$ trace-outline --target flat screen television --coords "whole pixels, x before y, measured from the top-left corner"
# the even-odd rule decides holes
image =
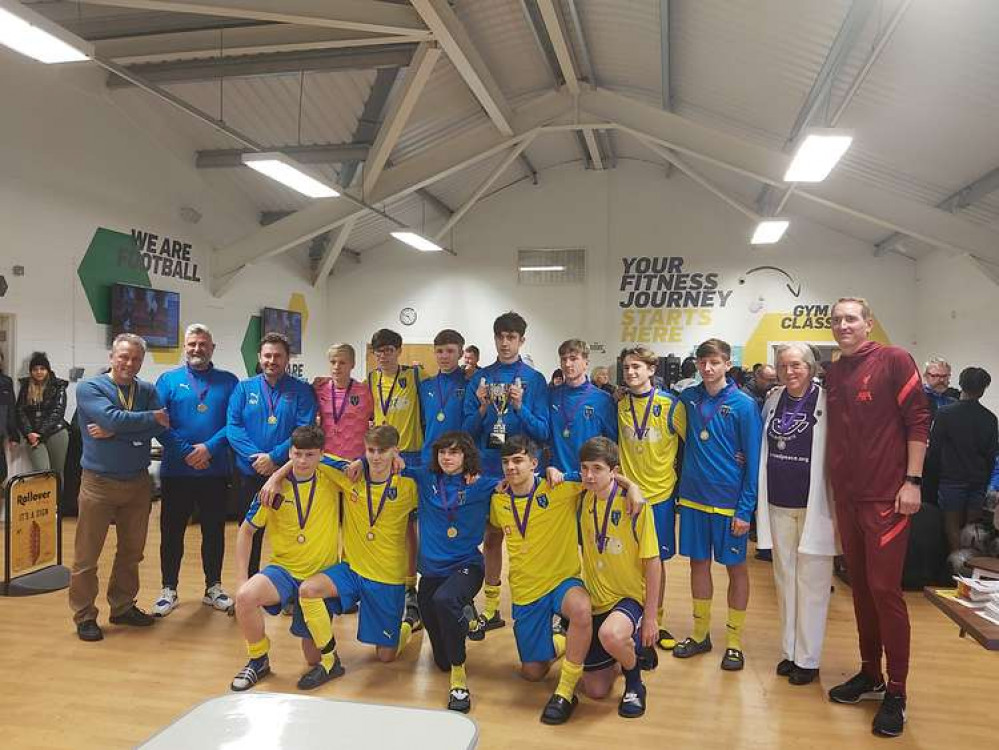
[[[261,329],[263,334],[273,332],[283,334],[289,340],[292,356],[302,355],[302,318],[301,313],[293,311],[266,307],[262,309]]]
[[[114,284],[111,289],[111,332],[113,337],[123,333],[132,333],[143,337],[150,348],[171,348],[179,346],[180,304],[180,295],[176,292],[148,288],[125,284]]]

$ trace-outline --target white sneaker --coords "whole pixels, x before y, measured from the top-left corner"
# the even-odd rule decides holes
[[[177,591],[171,588],[166,587],[162,589],[161,595],[152,606],[151,613],[154,617],[165,617],[177,607],[179,602]]]
[[[211,606],[218,611],[227,612],[235,605],[230,596],[223,590],[221,583],[216,583],[207,589],[203,598],[203,604]]]

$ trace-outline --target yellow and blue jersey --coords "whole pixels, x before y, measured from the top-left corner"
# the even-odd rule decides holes
[[[624,475],[638,483],[644,497],[652,505],[671,500],[677,483],[677,458],[681,440],[685,437],[687,420],[684,405],[675,395],[655,388],[642,395],[626,394],[617,404],[621,468]]]
[[[244,519],[255,528],[263,528],[271,547],[270,563],[285,569],[294,579],[303,580],[336,563],[338,559],[340,529],[339,486],[320,466],[312,480],[298,483],[298,504],[291,482],[286,479],[280,490],[284,500],[277,509],[265,507],[255,497]],[[313,484],[315,488],[310,511],[309,499]]]
[[[369,373],[368,382],[374,403],[374,426],[388,424],[396,428],[400,434],[399,451],[409,453],[420,451],[423,445],[423,431],[419,396],[420,374],[418,367],[400,366],[394,377],[384,376],[378,369]]]

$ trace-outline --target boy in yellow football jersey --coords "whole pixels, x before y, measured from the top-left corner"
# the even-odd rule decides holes
[[[344,474],[349,462],[332,456],[324,456],[318,469],[321,476],[327,477],[344,492],[343,514],[344,562],[329,566],[302,582],[298,592],[302,603],[327,601],[334,614],[341,615],[359,602],[358,641],[374,645],[378,659],[383,662],[393,662],[409,641],[412,632],[411,623],[403,620],[405,605],[405,581],[407,573],[406,532],[411,512],[417,508],[417,491],[415,481],[395,475],[391,469],[398,454],[398,432],[389,424],[370,429],[365,436],[365,456],[369,472],[357,481],[352,481]],[[306,610],[306,621],[316,643],[321,645],[328,662],[338,663],[335,654],[336,644],[328,618],[309,618]],[[272,477],[261,491],[261,497],[271,498],[281,474],[289,470],[287,464]]]
[[[657,642],[660,648],[670,651],[677,641],[665,626],[665,606],[666,562],[676,553],[676,497],[678,453],[686,431],[686,411],[679,399],[672,394],[655,388],[653,382],[658,359],[655,353],[647,347],[637,346],[623,350],[623,377],[628,390],[618,404],[621,468],[623,474],[638,483],[644,496],[651,505],[657,538],[662,569],[658,584],[658,627]],[[656,662],[653,652],[645,657],[650,667]]]
[[[231,690],[246,691],[270,673],[268,654],[270,642],[265,633],[263,613],[279,614],[283,605],[298,602],[300,582],[337,562],[340,530],[339,487],[317,468],[323,455],[324,433],[319,427],[311,425],[295,428],[291,437],[289,469],[274,487],[284,500],[269,507],[255,497],[237,536],[236,565],[238,586],[235,601],[235,614],[245,639],[250,660],[231,682]],[[290,631],[301,638],[307,662],[315,667],[304,674],[297,685],[302,689],[310,689],[344,673],[334,654],[325,667],[319,664],[321,657],[315,644],[327,641],[310,639],[309,620],[317,618],[330,625],[330,614],[320,599],[316,611],[310,613],[304,606],[296,608]],[[263,528],[273,551],[269,564],[247,580],[250,553],[255,532]],[[325,679],[317,683],[317,668],[322,669]]]

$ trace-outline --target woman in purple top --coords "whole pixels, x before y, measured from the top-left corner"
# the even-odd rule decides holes
[[[830,497],[827,493],[825,471],[826,431],[826,393],[813,381],[817,368],[811,348],[801,342],[779,345],[776,354],[776,367],[781,386],[770,391],[763,408],[764,428],[760,463],[757,517],[758,548],[773,550],[773,564],[782,634],[782,658],[776,669],[778,675],[787,676],[792,684],[805,685],[817,677],[825,630],[833,570],[833,558],[838,552]]]

